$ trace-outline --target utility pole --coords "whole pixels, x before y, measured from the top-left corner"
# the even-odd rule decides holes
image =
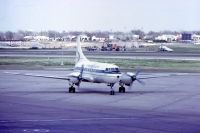
[[[63,43],[62,41],[61,48],[62,52],[61,65],[62,67],[64,65],[63,58]]]

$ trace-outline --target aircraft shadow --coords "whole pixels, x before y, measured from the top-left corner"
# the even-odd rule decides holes
[[[58,90],[54,91],[56,90],[49,91],[51,90],[46,90],[42,91],[44,90],[38,91],[31,90],[27,91],[7,91],[3,93],[0,94],[6,94],[11,93],[28,95],[29,94],[72,94],[74,93],[69,93],[68,90]],[[170,91],[162,90],[142,91],[136,91],[132,90],[130,91],[128,90],[124,93],[120,93],[117,91],[115,91],[117,95],[118,94],[130,94],[135,95],[133,94],[137,95],[152,94],[163,94],[170,93],[168,94],[173,93],[180,93],[183,91]],[[110,93],[110,90],[105,91],[103,90],[104,91],[100,90],[80,89],[74,94],[106,94]]]
[[[126,90],[126,92],[124,93],[120,93],[116,90],[115,92],[121,94],[138,94],[136,95],[141,94],[139,95],[146,94],[160,94],[165,93],[163,94],[170,93],[180,93],[183,91],[176,91],[172,90],[174,91],[159,90],[145,91],[139,91],[135,90],[137,91],[131,90],[132,91]],[[87,89],[83,89],[81,90],[80,90],[76,93],[81,93],[85,94],[83,93],[87,94],[85,93],[90,94],[107,94],[111,91],[110,90],[104,91],[100,90],[102,91],[98,90]]]

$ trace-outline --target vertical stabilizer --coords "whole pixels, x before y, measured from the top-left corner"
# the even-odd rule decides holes
[[[79,35],[77,38],[76,54],[76,58],[75,62],[76,64],[80,61],[88,61],[88,60],[83,53],[81,47],[81,38]]]

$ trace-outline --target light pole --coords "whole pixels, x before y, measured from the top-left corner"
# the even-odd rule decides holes
[[[61,48],[62,52],[61,65],[62,67],[64,65],[63,58],[63,43],[62,41]]]

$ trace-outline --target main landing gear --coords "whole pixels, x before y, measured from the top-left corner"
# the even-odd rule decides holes
[[[125,88],[126,87],[123,86],[119,87],[119,93],[125,93]]]
[[[125,88],[123,83],[118,84],[120,85],[119,89],[119,93],[125,93]],[[114,84],[112,83],[107,85],[111,87],[110,95],[115,95],[115,92],[113,88]]]
[[[118,84],[120,85],[119,89],[119,93],[125,93],[125,88],[123,83]]]
[[[76,87],[73,86],[69,87],[69,93],[75,93],[75,88]]]

